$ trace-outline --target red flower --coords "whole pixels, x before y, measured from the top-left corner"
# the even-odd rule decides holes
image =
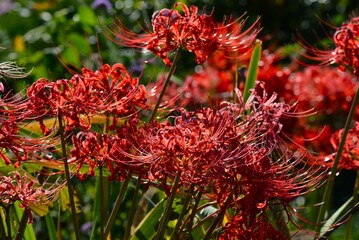
[[[359,34],[359,17],[353,17],[349,23],[343,23],[342,26],[337,28],[333,38],[336,47],[333,51],[327,50],[322,50],[316,49],[312,47],[307,43],[302,43],[303,47],[308,51],[306,56],[310,59],[323,62],[321,64],[337,64],[339,69],[343,71],[347,69],[351,70],[355,74],[353,75],[359,76],[359,42],[358,38]]]
[[[66,130],[70,130],[76,127],[83,130],[88,130],[91,125],[91,121],[90,117],[96,114],[101,114],[108,113],[113,115],[114,119],[113,123],[115,126],[117,117],[126,116],[136,113],[139,107],[145,107],[146,100],[145,95],[146,92],[144,86],[138,86],[138,78],[132,78],[127,72],[122,64],[116,64],[111,67],[106,64],[95,72],[85,68],[82,70],[82,74],[75,75],[69,80],[63,79],[51,82],[45,79],[40,79],[29,87],[27,91],[28,101],[27,103],[28,117],[32,117],[39,121],[41,127],[44,133],[48,135],[49,131],[41,120],[45,117],[62,116],[66,118]]]
[[[290,239],[284,235],[281,231],[272,226],[268,218],[263,214],[253,219],[248,219],[248,215],[247,217],[244,213],[235,215],[224,227],[224,232],[220,235],[219,240],[236,240],[240,239],[245,240],[263,240],[270,239],[281,240]]]
[[[201,64],[207,59],[208,55],[216,50],[224,50],[230,53],[235,53],[238,57],[246,53],[250,50],[258,32],[258,20],[246,30],[242,32],[245,22],[242,18],[232,21],[227,24],[224,23],[218,24],[213,19],[212,15],[198,14],[198,8],[194,6],[188,7],[182,3],[176,3],[175,8],[179,5],[183,8],[184,16],[180,14],[177,10],[169,9],[163,9],[154,13],[152,17],[152,21],[153,33],[137,34],[132,32],[124,27],[121,21],[117,19],[117,23],[114,23],[113,29],[106,28],[105,31],[109,38],[119,44],[127,47],[146,48],[164,60],[166,65],[172,65],[168,57],[168,53],[182,47],[195,54],[197,63]]]
[[[32,155],[39,151],[44,151],[49,148],[53,146],[53,140],[49,140],[48,138],[32,138],[24,137],[19,134],[19,128],[18,124],[14,121],[7,120],[3,120],[0,124],[0,156],[6,165],[13,163],[15,167],[19,167],[21,162],[29,159],[29,155]],[[12,153],[16,157],[15,162],[12,161],[11,157]]]
[[[354,127],[350,129],[346,138],[344,149],[341,156],[338,166],[339,169],[358,170],[359,168],[359,122],[355,122]],[[333,134],[330,140],[335,152],[338,150],[338,146],[341,139],[342,133],[343,135],[343,129],[341,129]],[[334,160],[333,159],[333,155],[327,157],[327,161],[324,163],[331,164],[332,164]],[[328,161],[331,160],[333,161]]]
[[[122,136],[133,147],[122,153],[129,158],[125,163],[134,166],[140,166],[148,170],[148,177],[150,181],[174,179],[177,174],[181,173],[180,184],[188,187],[192,184],[205,193],[214,192],[212,196],[221,206],[230,194],[235,194],[236,198],[232,205],[238,203],[244,208],[255,208],[258,212],[258,206],[263,206],[270,199],[281,199],[285,205],[297,196],[303,194],[308,187],[314,187],[320,182],[321,177],[316,168],[304,169],[305,163],[300,157],[294,157],[280,136],[282,126],[280,122],[281,117],[289,111],[290,107],[282,103],[275,102],[275,95],[268,97],[264,91],[263,97],[254,92],[245,105],[241,102],[237,104],[223,102],[218,109],[202,108],[192,112],[182,110],[181,115],[173,118],[173,125],[168,121],[160,122],[154,121],[144,125],[133,124],[120,129]],[[249,196],[237,200],[243,194]]]
[[[123,164],[125,157],[118,149],[126,149],[126,141],[110,135],[104,134],[101,135],[93,132],[81,132],[72,137],[73,148],[70,152],[71,158],[69,162],[76,164],[78,178],[84,180],[88,175],[93,176],[95,175],[95,168],[103,168],[105,172],[109,171],[109,176],[110,180],[123,179],[130,174],[130,168]],[[87,172],[83,172],[82,169],[84,165],[88,167]],[[121,158],[121,162],[115,160]]]
[[[51,206],[52,201],[57,200],[56,196],[60,191],[65,184],[54,183],[48,186],[48,183],[44,183],[41,185],[33,178],[26,175],[22,175],[18,172],[11,172],[6,176],[0,176],[0,204],[5,207],[9,207],[17,201],[20,201],[20,206],[25,208],[26,211],[28,211],[30,217],[29,220],[30,224],[32,222],[32,218],[31,209],[35,209],[36,207],[41,206],[42,208]]]

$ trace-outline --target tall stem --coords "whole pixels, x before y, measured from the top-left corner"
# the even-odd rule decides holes
[[[62,122],[62,118],[59,114],[58,118],[59,124],[59,130],[61,142],[62,152],[63,157],[64,161],[65,175],[67,183],[70,205],[72,216],[72,221],[73,221],[76,240],[80,240],[79,228],[76,216],[76,211],[74,199],[73,189],[72,187],[69,168],[67,160],[68,160],[67,152],[66,147],[66,143],[64,133],[64,127]]]
[[[137,206],[137,199],[141,184],[141,179],[142,178],[138,177],[134,194],[133,193],[132,204],[127,220],[127,225],[125,231],[124,240],[128,240],[130,237],[131,229],[134,218],[138,204]]]
[[[101,166],[99,168],[99,185],[100,195],[99,199],[100,205],[100,238],[101,240],[105,240],[104,235],[104,220],[105,222],[104,215],[105,217],[104,208],[104,201],[103,176],[103,170]]]
[[[171,211],[173,202],[174,201],[177,189],[181,174],[179,171],[174,181],[171,189],[171,193],[167,203],[166,206],[165,210],[162,216],[159,226],[159,228],[156,235],[155,240],[163,240],[164,238],[165,231],[166,227],[167,226]]]
[[[0,222],[1,220],[0,225],[0,237],[1,239],[5,239],[6,235],[4,224],[4,220],[2,216],[0,216]],[[4,208],[2,207],[0,207],[0,210],[1,212],[1,208]]]
[[[170,82],[170,80],[173,75],[175,71],[176,65],[179,57],[180,49],[179,47],[176,51],[175,56],[172,63],[171,68],[170,66],[169,72],[163,86],[158,99],[156,103],[155,107],[151,115],[150,120],[151,121],[154,119],[157,113],[157,111],[164,95],[165,91],[167,88]]]
[[[187,197],[186,197],[182,207],[182,210],[179,217],[178,216],[177,222],[173,231],[171,235],[171,236],[170,240],[176,240],[178,237],[178,230],[179,230],[182,223],[182,221],[185,215],[186,215],[187,209],[192,198],[193,188],[194,190],[194,186],[192,183],[189,191]]]
[[[188,225],[188,230],[191,231],[192,231],[193,223],[194,223],[194,219],[196,215],[197,209],[199,205],[200,201],[202,197],[202,192],[198,192],[196,199],[191,211],[191,215],[189,217],[189,221],[190,221]]]
[[[318,233],[322,224],[322,221],[325,220],[325,215],[328,210],[334,182],[338,168],[339,161],[341,157],[344,147],[347,135],[349,131],[351,124],[359,99],[359,87],[356,91],[356,93],[353,101],[347,118],[345,124],[342,136],[338,148],[328,181],[326,185],[326,186],[322,201],[322,204],[320,208],[316,224],[316,232]]]
[[[10,210],[9,207],[5,207],[5,216],[7,228],[7,234],[8,240],[11,240],[12,239],[11,232],[10,214]]]
[[[20,223],[19,229],[18,229],[15,240],[21,240],[23,238],[24,234],[27,224],[29,217],[28,211],[26,209],[23,213]]]
[[[130,180],[131,177],[129,175],[124,181],[121,187],[121,189],[117,197],[113,208],[111,212],[107,223],[104,232],[104,238],[106,239],[109,233],[114,222],[121,204],[126,192],[128,184],[129,184]]]
[[[209,229],[208,229],[206,234],[203,240],[209,240],[211,237],[213,232],[218,224],[223,218],[229,204],[232,200],[232,195],[234,194],[230,194],[227,199],[223,206],[219,211],[218,215],[217,216],[211,225]]]
[[[359,171],[357,171],[357,174],[355,183],[353,193],[353,206],[355,206],[358,201],[359,187]],[[353,215],[349,220],[347,225],[346,232],[346,239],[348,240],[353,239],[352,236],[354,220],[354,219]]]

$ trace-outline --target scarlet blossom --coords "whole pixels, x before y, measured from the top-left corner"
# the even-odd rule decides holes
[[[121,45],[128,47],[146,49],[152,52],[163,60],[167,66],[172,64],[168,57],[169,52],[176,50],[181,47],[195,54],[197,63],[201,64],[206,60],[209,54],[217,50],[224,50],[229,53],[239,56],[247,53],[252,48],[252,44],[259,30],[258,25],[259,19],[251,26],[246,30],[242,32],[245,22],[242,17],[228,23],[216,23],[212,15],[202,14],[198,14],[198,9],[195,5],[188,8],[184,3],[176,3],[173,7],[181,6],[185,15],[181,15],[177,10],[171,9],[163,9],[156,12],[152,15],[152,24],[153,32],[142,34],[136,34],[127,29],[118,18],[111,28],[104,29],[105,34],[112,40]]]
[[[268,218],[263,214],[262,214],[254,219],[250,220],[243,214],[236,214],[224,227],[224,231],[219,237],[220,240],[235,240],[239,239],[248,240],[260,240],[273,239],[280,240],[291,239],[287,236],[285,236],[281,230],[276,229],[270,222]]]
[[[84,67],[81,74],[74,75],[70,80],[66,79],[61,79],[54,82],[50,82],[46,79],[40,79],[31,85],[27,91],[27,117],[38,120],[44,133],[47,134],[51,131],[43,124],[43,118],[47,117],[60,116],[65,117],[67,123],[65,130],[70,130],[75,127],[84,130],[88,130],[91,125],[91,116],[98,114],[112,114],[114,118],[113,124],[116,124],[116,118],[120,116],[125,116],[136,113],[139,110],[135,107],[145,107],[146,99],[144,86],[138,84],[138,79],[130,76],[122,64],[116,64],[111,67],[105,63],[98,71],[94,72]]]
[[[19,127],[17,122],[5,119],[0,124],[0,156],[6,165],[12,164],[13,163],[15,167],[19,167],[21,162],[25,161],[29,159],[29,155],[33,156],[36,151],[42,151],[49,148],[54,145],[52,144],[55,142],[46,138],[30,138],[24,137],[19,134]]]
[[[125,156],[117,149],[126,149],[126,141],[116,137],[116,135],[100,134],[93,132],[80,132],[73,136],[72,139],[73,147],[70,152],[70,157],[69,163],[76,163],[77,175],[82,181],[88,176],[95,176],[95,168],[102,168],[105,175],[108,175],[110,180],[123,179],[129,175],[129,168],[124,164],[120,164],[120,162],[115,159],[122,159],[124,162]],[[85,172],[81,169],[87,167]]]
[[[339,70],[343,71],[348,69],[354,73],[354,75],[359,76],[359,43],[358,39],[359,33],[359,17],[354,17],[347,23],[342,23],[342,26],[337,28],[333,38],[335,45],[335,50],[322,50],[316,49],[310,46],[306,43],[302,44],[307,51],[307,57],[312,60],[321,61],[321,64],[337,64]]]
[[[7,176],[3,175],[0,176],[0,204],[4,207],[9,207],[19,200],[19,205],[24,208],[28,212],[30,217],[29,220],[30,224],[32,221],[32,215],[31,210],[39,207],[43,208],[45,207],[49,207],[53,201],[55,201],[60,191],[64,185],[63,183],[47,183],[39,184],[38,181],[25,174],[21,175],[18,171],[13,171],[15,172],[10,172]]]
[[[133,125],[121,128],[124,137],[132,146],[129,152],[123,151],[127,164],[148,169],[148,181],[165,181],[169,179],[174,179],[177,174],[181,173],[179,184],[188,187],[193,184],[197,189],[206,193],[222,206],[228,197],[233,194],[234,199],[230,206],[240,205],[242,210],[250,211],[254,214],[266,210],[269,199],[280,199],[284,205],[309,189],[319,184],[322,178],[317,167],[306,167],[305,161],[299,157],[294,156],[280,136],[282,125],[280,120],[290,110],[290,106],[275,101],[276,95],[269,96],[264,91],[261,97],[254,91],[245,105],[242,100],[238,103],[222,102],[217,109],[201,108],[194,111],[181,110],[180,115],[161,122],[154,121],[143,125]]]
[[[359,169],[359,122],[355,122],[353,128],[350,129],[347,136],[342,154],[340,160],[338,164],[338,169],[357,170]],[[331,137],[330,141],[335,153],[338,149],[338,146],[344,131],[345,130],[341,129],[335,132]],[[328,165],[332,165],[334,161],[335,154],[326,156],[323,160],[323,164]]]

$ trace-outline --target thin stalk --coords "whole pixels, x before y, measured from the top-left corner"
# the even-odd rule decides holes
[[[232,91],[233,97],[233,101],[234,103],[238,103],[238,97],[236,93],[236,89],[239,89],[239,73],[238,64],[238,60],[236,57],[235,64],[235,69],[236,69],[234,74],[233,87],[233,93]]]
[[[321,235],[318,239],[319,240],[327,240],[330,234],[334,232],[335,230],[341,226],[341,223],[345,222],[348,218],[349,217],[355,213],[359,210],[359,202],[357,202],[354,206],[339,219],[336,222],[328,231]]]
[[[19,227],[16,235],[15,240],[21,240],[23,238],[24,234],[27,224],[29,218],[29,214],[27,210],[26,209],[23,213],[20,223],[20,226]]]
[[[209,229],[208,229],[206,234],[203,240],[209,240],[211,237],[213,232],[216,228],[216,227],[221,220],[222,222],[222,220],[224,216],[226,211],[229,204],[232,200],[232,195],[234,194],[230,194],[227,199],[223,206],[220,210],[217,216],[211,225]]]
[[[251,55],[247,76],[245,84],[243,94],[243,99],[245,104],[250,95],[250,89],[254,89],[257,78],[259,63],[261,57],[262,43],[261,41],[257,39]]]
[[[10,214],[10,210],[9,207],[5,207],[5,216],[6,220],[7,232],[7,236],[9,240],[11,240],[12,239],[11,232]]]
[[[104,223],[105,219],[104,206],[104,197],[103,174],[103,170],[101,166],[99,168],[99,185],[100,194],[99,198],[100,206],[100,240],[105,240],[104,235]]]
[[[52,240],[58,240],[57,236],[56,235],[56,231],[57,233],[54,222],[50,214],[46,214],[45,216],[46,226],[48,231],[49,239]]]
[[[328,180],[326,186],[322,201],[323,204],[321,205],[318,216],[316,224],[316,229],[314,230],[318,233],[322,224],[322,221],[325,220],[325,215],[328,210],[331,196],[333,188],[334,182],[338,168],[339,161],[341,157],[344,147],[347,135],[349,131],[351,124],[359,99],[359,87],[356,91],[356,93],[353,101],[347,118],[345,124],[342,136],[338,148],[333,165],[331,169],[331,172]]]
[[[181,174],[179,171],[173,183],[170,196],[166,205],[166,207],[160,222],[155,239],[156,240],[164,240],[165,230],[168,223],[172,207],[173,201],[174,201],[177,189]]]
[[[353,193],[353,206],[355,206],[358,201],[359,189],[359,171],[357,171],[357,174],[355,183]],[[354,219],[353,215],[349,220],[346,229],[346,239],[348,240],[353,239],[352,236],[354,220]]]
[[[108,179],[105,180],[103,176],[103,168],[100,164],[99,169],[99,176],[96,180],[96,191],[95,202],[95,209],[93,217],[93,221],[94,225],[92,233],[91,240],[94,236],[95,232],[95,227],[98,221],[98,212],[100,212],[100,239],[103,240],[105,239],[104,233],[104,229],[106,220],[108,217],[107,211],[108,207]],[[103,130],[104,134],[108,132],[109,121],[110,123],[109,117],[106,116],[104,125]],[[107,191],[105,192],[105,187]]]
[[[73,189],[72,187],[69,168],[67,160],[68,158],[66,149],[66,145],[64,133],[64,127],[62,122],[62,118],[59,114],[58,118],[59,124],[59,129],[60,137],[61,141],[62,153],[64,160],[65,175],[67,183],[69,196],[70,204],[72,219],[74,225],[74,229],[76,238],[76,240],[80,240],[80,237],[79,228],[76,216],[76,211],[74,199]]]
[[[58,205],[57,220],[58,218],[57,223],[57,238],[58,240],[62,240],[61,227],[61,213],[60,204]]]
[[[210,220],[213,219],[214,215],[213,217],[214,214],[210,214],[212,215],[209,215],[202,219],[196,222],[196,226],[195,224],[192,228],[191,231],[194,231],[201,226]]]
[[[189,221],[190,221],[188,225],[187,226],[188,230],[191,231],[192,231],[192,228],[195,216],[196,216],[197,209],[199,205],[202,195],[202,192],[198,192],[198,193],[196,197],[195,202],[193,206],[191,211],[191,215],[189,217]]]
[[[125,231],[124,240],[128,240],[130,237],[131,233],[131,229],[135,215],[137,209],[138,203],[137,205],[137,200],[141,184],[141,179],[142,178],[138,177],[136,185],[134,195],[133,193],[132,203],[127,220],[127,223]]]
[[[166,79],[165,80],[163,87],[160,93],[159,97],[157,101],[154,109],[151,115],[150,120],[151,121],[154,119],[157,113],[157,111],[164,95],[165,91],[168,86],[170,82],[170,80],[173,75],[175,71],[176,65],[179,57],[180,49],[179,47],[176,51],[175,56],[173,60],[172,64],[169,70],[169,72]]]
[[[4,224],[4,220],[2,214],[0,214],[0,219],[1,220],[0,225],[0,237],[1,239],[6,237],[6,234]],[[2,212],[1,208],[0,210],[0,213]]]
[[[118,211],[120,207],[126,192],[128,184],[129,184],[131,176],[130,178],[130,176],[126,178],[123,183],[120,191],[117,197],[113,208],[111,212],[105,228],[104,233],[104,238],[106,239],[114,222],[117,215]]]
[[[178,231],[180,228],[183,219],[186,214],[189,204],[192,198],[193,188],[194,190],[194,185],[192,184],[188,193],[187,197],[186,197],[182,207],[182,210],[177,220],[177,222],[173,231],[171,235],[171,236],[170,240],[174,240],[178,238]]]

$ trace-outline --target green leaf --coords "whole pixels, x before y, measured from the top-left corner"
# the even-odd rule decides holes
[[[57,239],[57,234],[56,234],[57,232],[53,219],[50,215],[51,214],[47,214],[46,216],[45,214],[45,219],[48,232],[49,236],[49,239],[52,240],[57,240],[58,238]]]
[[[165,205],[167,201],[166,201],[162,199],[159,203],[157,203],[155,207],[151,210],[141,222],[135,230],[133,235],[130,240],[140,240],[153,239],[157,231],[157,229],[156,228],[160,218],[163,213]]]
[[[70,204],[70,200],[69,196],[68,187],[66,186],[61,190],[60,194],[60,198],[61,206],[62,211],[71,211]],[[75,206],[76,210],[76,213],[81,213],[81,206],[77,192],[75,189],[73,189]]]
[[[45,204],[32,204],[34,205],[29,205],[29,208],[36,214],[41,217],[45,216],[49,211],[49,206]]]
[[[261,49],[262,43],[260,40],[256,40],[254,48],[252,52],[251,58],[248,70],[247,78],[245,83],[243,97],[244,103],[246,102],[250,95],[250,94],[249,90],[254,88],[257,77],[259,62],[261,55]]]
[[[84,24],[92,25],[93,26],[97,24],[97,21],[95,13],[93,11],[90,7],[86,6],[80,6],[78,10],[79,17],[79,21]]]
[[[344,210],[348,207],[348,205],[352,203],[353,199],[353,197],[351,197],[327,220],[323,226],[320,231],[320,236],[323,236],[326,232],[330,230],[331,227],[339,217]]]

